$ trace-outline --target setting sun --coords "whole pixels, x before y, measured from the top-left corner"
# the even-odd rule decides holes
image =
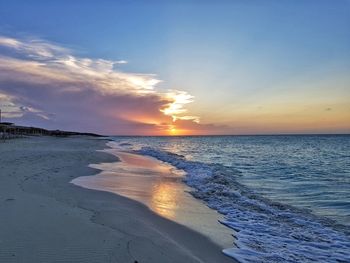
[[[170,131],[171,136],[172,135],[176,135],[177,133],[177,132],[176,128],[171,128]]]

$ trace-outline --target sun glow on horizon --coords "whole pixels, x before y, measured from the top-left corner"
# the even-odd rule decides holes
[[[171,136],[172,135],[176,135],[177,131],[176,128],[171,128],[170,131]]]
[[[194,135],[198,135],[193,130],[187,129],[180,127],[178,127],[174,125],[170,125],[168,129],[166,131],[166,135],[171,136],[183,136]]]

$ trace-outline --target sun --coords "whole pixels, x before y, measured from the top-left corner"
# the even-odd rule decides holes
[[[191,131],[189,130],[182,129],[182,127],[180,127],[173,125],[169,125],[168,129],[167,127],[166,134],[167,132],[168,136],[183,136],[190,135],[191,133]]]
[[[176,127],[177,126],[172,125],[171,124],[169,128],[168,126],[168,134],[174,136],[174,135],[178,135],[179,131]]]

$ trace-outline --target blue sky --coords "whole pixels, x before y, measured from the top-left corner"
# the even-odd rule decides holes
[[[72,49],[77,56],[110,60],[127,60],[127,64],[117,65],[118,69],[127,72],[154,74],[163,81],[158,86],[158,90],[163,91],[171,89],[182,90],[194,96],[194,102],[187,105],[188,110],[194,115],[200,115],[202,123],[225,125],[239,127],[238,132],[250,131],[263,132],[289,132],[285,122],[280,129],[274,120],[269,130],[263,130],[261,124],[247,123],[243,120],[249,118],[255,120],[260,116],[270,123],[271,119],[283,118],[293,115],[296,125],[304,125],[306,121],[297,118],[305,107],[314,112],[309,118],[322,121],[321,110],[339,105],[340,112],[335,117],[340,123],[348,119],[346,101],[350,99],[349,85],[350,57],[350,2],[345,0],[327,1],[292,0],[276,1],[235,1],[146,1],[92,1],[0,1],[0,34],[15,38],[34,37]],[[321,132],[333,131],[332,120],[319,127]],[[349,127],[338,124],[339,131],[347,131]],[[262,115],[257,115],[258,109],[267,109]],[[271,116],[273,109],[282,115]],[[312,132],[312,125],[306,130]],[[316,109],[316,103],[320,108]]]

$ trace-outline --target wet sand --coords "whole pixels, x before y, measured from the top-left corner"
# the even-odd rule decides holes
[[[89,166],[101,170],[100,173],[94,176],[85,176],[74,179],[72,183],[86,188],[107,191],[121,195],[143,203],[153,211],[158,214],[166,218],[186,226],[207,236],[222,248],[232,247],[233,242],[232,231],[218,222],[219,219],[223,219],[222,215],[209,208],[201,201],[192,197],[190,193],[191,189],[182,182],[185,173],[168,164],[151,157],[140,155],[115,148],[105,150],[105,151],[116,156],[120,161],[110,163],[94,164]],[[107,144],[112,148],[115,144],[112,142]]]
[[[116,194],[86,189],[68,183],[73,179],[81,176],[97,174],[97,170],[87,166],[90,164],[116,162],[116,156],[96,151],[105,148],[105,141],[86,137],[66,138],[39,137],[13,140],[0,144],[0,262],[132,262],[234,262],[223,254],[220,247],[208,238],[186,227],[158,215],[140,203]]]

